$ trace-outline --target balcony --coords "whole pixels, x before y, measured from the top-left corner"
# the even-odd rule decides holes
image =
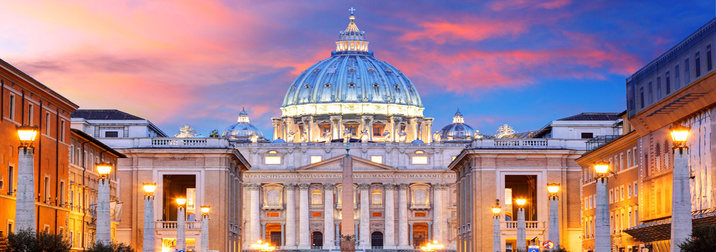
[[[155,229],[158,230],[176,230],[178,226],[177,221],[156,221],[155,224]],[[201,226],[201,222],[199,221],[187,221],[185,222],[186,226],[186,230],[200,230]]]
[[[102,141],[114,148],[229,148],[229,142],[224,138],[103,138]]]
[[[283,210],[284,208],[282,204],[266,204],[261,208],[264,210]]]
[[[545,229],[545,223],[540,221],[525,221],[526,229]],[[517,221],[502,221],[501,224],[501,229],[517,229]]]
[[[429,210],[431,209],[431,205],[430,204],[420,203],[411,203],[410,205],[410,209],[413,210]]]

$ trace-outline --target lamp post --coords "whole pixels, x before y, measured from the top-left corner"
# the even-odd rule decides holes
[[[607,180],[607,175],[609,171],[609,164],[601,162],[594,165],[594,168],[597,175],[596,186],[596,195],[597,201],[596,205],[595,234],[595,252],[611,252],[611,246],[610,225],[608,209]]]
[[[526,232],[525,215],[523,206],[524,206],[527,200],[523,198],[519,198],[514,200],[518,207],[517,228],[516,250],[527,250],[526,239]]]
[[[96,242],[107,245],[111,245],[111,235],[110,212],[110,204],[109,181],[108,177],[112,169],[112,163],[100,163],[95,166],[100,177],[98,188],[97,215],[96,217],[97,221],[96,228]]]
[[[559,249],[560,238],[559,231],[559,213],[558,209],[559,205],[558,200],[558,193],[560,189],[560,184],[556,183],[547,184],[547,190],[549,194],[549,228],[548,239],[554,243],[554,248]]]
[[[492,207],[493,217],[493,251],[497,252],[502,251],[501,244],[501,238],[500,217],[501,207],[499,201],[499,199],[496,200],[496,205]]]
[[[677,124],[670,126],[670,131],[673,143],[674,162],[673,173],[673,185],[671,228],[671,252],[681,251],[678,245],[684,242],[691,235],[692,231],[691,203],[689,179],[689,175],[690,171],[688,167],[688,147],[685,145],[688,138],[690,128]]]
[[[32,144],[37,135],[37,127],[27,126],[20,126],[16,128],[20,143],[18,150],[19,154],[18,159],[18,176],[15,220],[18,230],[25,230],[36,231],[36,219],[34,182],[34,148]],[[12,185],[10,185],[10,191],[12,191]]]
[[[186,198],[175,198],[178,206],[177,212],[178,210],[177,217],[177,234],[176,251],[186,251],[186,242],[185,231],[186,227],[185,223],[186,217],[185,210]]]
[[[156,188],[156,183],[144,183],[143,188],[145,192],[145,199],[144,220],[143,247],[143,251],[152,252],[156,250],[155,239],[154,211],[153,205],[154,203],[154,192]]]
[[[203,252],[208,252],[209,250],[209,241],[208,222],[209,218],[210,206],[201,206],[200,210],[201,210],[202,217],[201,226],[201,247],[200,251]]]

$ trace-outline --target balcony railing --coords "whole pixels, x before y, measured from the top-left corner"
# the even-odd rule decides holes
[[[176,230],[178,226],[177,221],[156,221],[155,224],[155,229],[160,230]],[[186,229],[189,230],[194,229],[199,230],[201,227],[201,222],[199,221],[187,221],[185,222],[186,226]]]
[[[544,222],[538,221],[525,221],[526,230],[527,229],[543,229],[546,227],[545,226]],[[501,228],[506,229],[517,229],[517,221],[502,221],[501,224]]]
[[[410,209],[413,210],[427,210],[431,209],[431,208],[430,204],[420,203],[411,203],[410,205]]]
[[[105,138],[101,140],[114,148],[224,148],[229,147],[228,141],[224,138]]]
[[[586,148],[584,144],[586,140],[580,139],[554,139],[532,138],[503,138],[501,139],[478,139],[473,141],[469,147],[470,148],[504,149],[575,149],[582,150]]]

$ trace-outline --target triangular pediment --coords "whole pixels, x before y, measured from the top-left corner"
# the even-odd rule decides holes
[[[328,171],[342,171],[342,160],[345,155],[341,155],[339,156],[333,157],[319,162],[296,168],[297,171],[317,170]],[[354,156],[351,156],[353,160],[353,171],[359,172],[360,171],[390,171],[397,170],[396,168]]]

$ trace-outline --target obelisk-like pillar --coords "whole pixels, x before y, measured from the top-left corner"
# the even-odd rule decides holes
[[[353,162],[352,157],[347,153],[342,160],[343,175],[342,182],[343,189],[342,192],[342,217],[341,234],[346,237],[351,236],[353,237],[353,242],[346,242],[345,245],[341,243],[341,250],[351,250],[355,249],[355,234],[354,217],[353,184]],[[348,145],[345,150],[349,151]]]

